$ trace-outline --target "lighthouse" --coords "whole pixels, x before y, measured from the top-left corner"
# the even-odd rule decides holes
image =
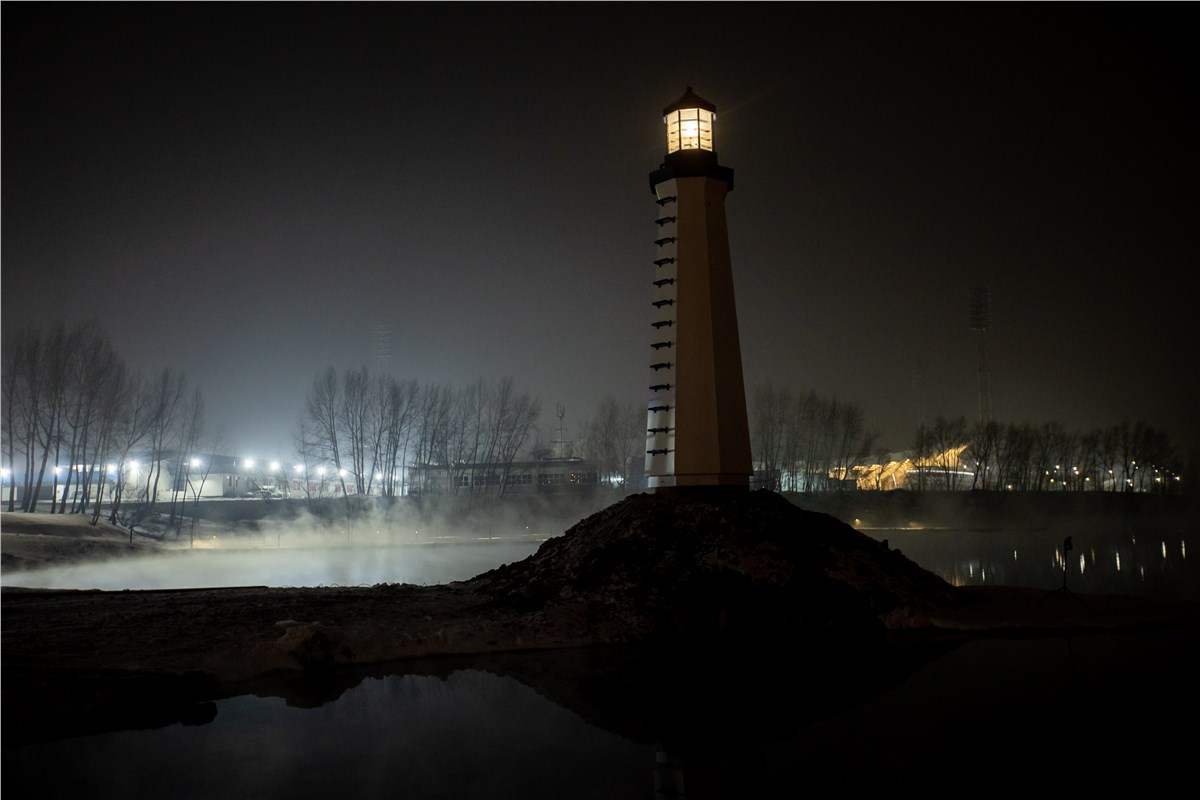
[[[689,487],[722,487],[745,490],[753,473],[724,199],[733,188],[733,170],[718,163],[714,137],[715,105],[694,94],[689,86],[684,95],[664,109],[666,152],[662,165],[648,176],[654,204],[653,288],[645,470],[651,491],[684,490]]]

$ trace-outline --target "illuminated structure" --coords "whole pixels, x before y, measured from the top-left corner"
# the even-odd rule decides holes
[[[714,143],[715,105],[693,94],[690,86],[685,94],[664,110],[667,149],[662,166],[649,175],[651,190],[656,197],[655,222],[654,290],[646,458],[647,486],[651,491],[676,487],[720,487],[746,488],[753,471],[724,203],[726,194],[733,189],[733,171],[718,164]]]

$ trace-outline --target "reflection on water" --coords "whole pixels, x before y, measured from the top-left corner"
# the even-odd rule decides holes
[[[863,532],[901,550],[906,556],[955,585],[1010,585],[1052,589],[1059,588],[1065,579],[1069,589],[1081,593],[1137,595],[1200,602],[1200,559],[1188,555],[1188,532],[1092,528],[1072,531],[1068,550],[1064,533],[1048,530],[876,529]]]
[[[973,639],[874,669],[875,658],[855,659],[827,672],[805,666],[838,658],[833,649],[799,649],[791,662],[695,665],[703,679],[690,681],[682,659],[663,670],[613,669],[622,661],[572,664],[564,653],[501,657],[485,667],[355,679],[334,701],[309,708],[302,698],[242,696],[220,701],[210,724],[102,734],[22,746],[4,745],[3,788],[14,796],[294,798],[656,798],[674,786],[690,798],[721,798],[862,795],[918,789],[941,795],[1135,790],[1150,794],[1193,776],[1194,721],[1200,709],[1192,665],[1200,651],[1196,629],[1117,635]]]
[[[4,751],[3,792],[35,790],[43,797],[299,798],[634,797],[645,785],[653,752],[583,723],[573,714],[547,702],[514,680],[466,670],[445,677],[399,676],[366,680],[336,701],[317,708],[288,707],[282,699],[245,696],[219,702],[215,721],[199,727],[172,726],[160,730],[113,733]],[[586,776],[591,794],[578,792],[580,776]]]
[[[792,652],[764,657],[735,653],[719,660],[700,653],[647,660],[618,651],[495,656],[469,663],[408,664],[386,671],[262,683],[193,716],[191,724],[83,735],[29,743],[6,715],[1,788],[15,797],[330,798],[706,798],[891,795],[905,789],[937,794],[1002,795],[1134,792],[1153,795],[1192,778],[1196,719],[1200,717],[1195,668],[1200,652],[1200,630],[1189,627],[1132,633],[898,641],[858,650],[832,643],[798,642]],[[877,530],[870,533],[956,584],[1019,584],[1055,590],[1065,579],[1075,592],[1126,593],[1200,601],[1200,577],[1185,534],[1075,530],[1068,550],[1062,534],[1048,531]],[[471,545],[317,550],[254,554],[218,551],[182,555],[179,568],[198,581],[290,585],[433,582],[463,578],[535,551],[536,541]],[[290,572],[269,573],[270,564],[287,564]]]

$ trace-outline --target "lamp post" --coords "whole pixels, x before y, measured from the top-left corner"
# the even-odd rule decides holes
[[[688,90],[663,111],[666,151],[662,165],[648,177],[656,201],[651,353],[645,466],[650,491],[702,487],[748,488],[752,466],[741,359],[724,202],[733,185],[733,170],[718,164],[714,138],[715,105]]]

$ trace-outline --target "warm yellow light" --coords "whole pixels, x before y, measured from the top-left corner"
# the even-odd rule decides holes
[[[682,150],[713,150],[713,121],[716,115],[708,110],[697,108],[686,108],[670,112],[666,117],[668,153],[673,153]]]

